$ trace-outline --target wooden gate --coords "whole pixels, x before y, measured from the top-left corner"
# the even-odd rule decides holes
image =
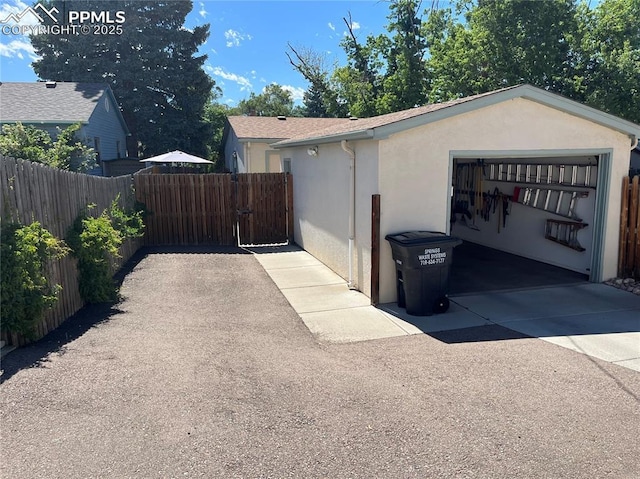
[[[283,173],[223,174],[151,174],[144,170],[134,176],[136,199],[147,208],[145,245],[236,245],[285,243],[292,238],[292,190],[291,175]]]

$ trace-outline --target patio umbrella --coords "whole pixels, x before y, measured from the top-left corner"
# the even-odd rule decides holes
[[[178,163],[201,164],[212,164],[214,163],[203,158],[188,154],[178,150],[170,152],[156,156],[140,160],[140,162],[147,163]]]

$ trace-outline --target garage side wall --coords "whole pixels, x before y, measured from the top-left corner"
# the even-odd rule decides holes
[[[347,154],[337,145],[319,145],[318,156],[308,156],[306,147],[282,151],[283,158],[291,158],[291,165],[294,189],[294,241],[345,279],[349,273],[347,267],[349,195],[349,164]]]
[[[612,152],[605,234],[603,276],[616,276],[618,231],[621,190],[621,178],[628,173],[630,152],[630,139],[625,135],[594,123],[528,100],[518,98],[398,133],[380,141],[381,236],[406,230],[419,229],[448,232],[451,179],[450,152],[471,151],[504,152],[529,154],[547,149],[551,152],[592,149]],[[396,301],[394,266],[388,242],[382,241],[381,250],[380,302]]]
[[[349,276],[348,265],[349,197],[349,156],[341,147],[339,143],[318,145],[318,156],[308,156],[306,147],[283,150],[281,154],[282,158],[290,158],[294,188],[294,241],[346,280]],[[348,147],[356,151],[356,230],[353,257],[353,278],[357,288],[370,296],[370,275],[371,195],[378,192],[377,142],[349,142]]]

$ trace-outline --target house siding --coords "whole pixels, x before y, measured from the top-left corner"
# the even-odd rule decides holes
[[[122,126],[118,117],[118,106],[106,92],[99,99],[87,125],[82,128],[85,140],[90,147],[94,147],[94,138],[100,138],[100,159],[104,161],[127,157],[126,144],[127,133]],[[105,106],[106,101],[109,105],[109,110]]]

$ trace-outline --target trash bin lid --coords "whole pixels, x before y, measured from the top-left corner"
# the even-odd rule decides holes
[[[439,232],[421,231],[410,231],[401,233],[387,235],[385,239],[394,243],[407,246],[415,245],[419,245],[427,243],[439,243],[445,241],[458,241],[458,239],[448,236],[444,233]]]

